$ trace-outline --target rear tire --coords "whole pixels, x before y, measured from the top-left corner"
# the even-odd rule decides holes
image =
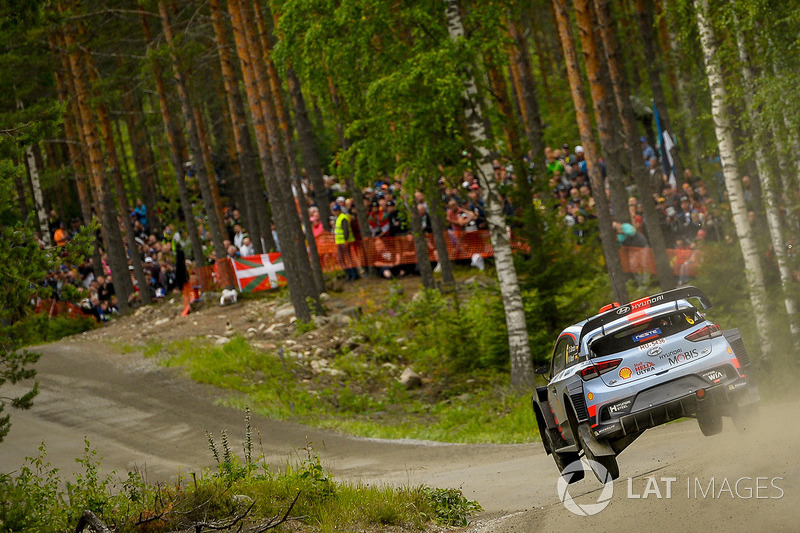
[[[576,483],[584,478],[584,470],[573,472],[567,476],[563,475],[564,470],[572,463],[580,460],[579,452],[567,452],[561,453],[554,451],[567,445],[566,441],[562,438],[557,429],[547,429],[543,437],[548,439],[548,443],[552,452],[552,456],[559,472],[568,484]]]
[[[704,436],[712,436],[721,433],[723,427],[722,416],[713,410],[701,409],[697,413],[697,419],[700,429]]]

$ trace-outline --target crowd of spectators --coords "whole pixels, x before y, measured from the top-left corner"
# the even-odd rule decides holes
[[[313,234],[316,239],[335,233],[338,217],[345,215],[349,240],[373,239],[376,256],[374,264],[381,276],[391,278],[413,272],[416,268],[415,259],[405,248],[393,246],[387,238],[405,237],[411,242],[408,214],[397,205],[401,202],[417,212],[424,233],[431,233],[433,228],[428,200],[421,191],[404,191],[401,179],[381,178],[362,190],[367,228],[360,227],[351,191],[333,177],[325,176],[325,195],[316,195],[309,180],[303,177],[301,191],[295,190],[299,204],[307,208]],[[697,259],[694,251],[702,240],[723,240],[717,199],[710,194],[704,181],[686,170],[679,183],[674,175],[665,175],[652,147],[642,137],[642,156],[650,173],[652,191],[641,192],[628,185],[628,213],[614,218],[620,246],[643,249],[650,245],[643,219],[643,202],[653,202],[668,247],[678,251],[676,256],[686,263]],[[547,183],[532,183],[536,202],[553,210],[578,245],[596,237],[595,204],[582,147],[565,144],[556,149],[547,147],[539,164],[531,155],[525,159],[530,168],[542,163],[547,175]],[[151,227],[148,207],[138,198],[130,215],[136,237],[137,253],[142,260],[147,285],[156,301],[182,288],[186,270],[178,253],[179,248],[191,246],[189,240],[170,222],[160,232]],[[458,248],[473,232],[488,229],[483,194],[478,180],[469,170],[455,180],[442,177],[438,180],[438,193],[445,210],[443,223],[453,247]],[[84,290],[81,306],[102,321],[117,312],[118,303],[110,270],[105,257],[101,256],[102,265],[96,278],[92,258],[80,265],[62,265],[58,270],[48,273],[43,283],[51,288],[55,298],[65,298],[65,285]],[[239,211],[234,204],[227,204],[223,213],[227,233],[224,246],[229,258],[253,255],[253,244]],[[78,218],[65,224],[53,209],[48,220],[51,240],[61,246],[75,236],[82,226]],[[506,161],[494,160],[494,175],[503,193],[513,190],[519,173]],[[512,203],[513,193],[501,196],[508,226],[512,228],[519,224],[519,207]],[[332,215],[329,220],[322,220],[316,200],[318,196],[327,199]],[[201,241],[210,242],[201,217],[197,223]],[[131,303],[137,302],[139,287],[129,266],[135,292],[128,298]],[[348,279],[357,279],[363,272],[361,260],[355,257],[359,272],[348,272]],[[278,251],[280,246],[273,222],[272,235]],[[744,178],[745,192],[749,195],[749,178]],[[687,282],[687,275],[682,275],[680,282]]]

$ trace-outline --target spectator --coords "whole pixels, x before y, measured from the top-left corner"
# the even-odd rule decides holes
[[[242,245],[239,249],[240,256],[245,257],[250,256],[254,254],[254,250],[251,239],[246,234],[242,241]]]
[[[337,202],[332,207],[332,211],[336,217],[334,237],[337,250],[337,259],[340,265],[345,272],[347,281],[354,281],[359,279],[358,271],[355,262],[352,257],[349,243],[355,242],[354,236],[351,230],[350,216],[342,211],[342,207]]]

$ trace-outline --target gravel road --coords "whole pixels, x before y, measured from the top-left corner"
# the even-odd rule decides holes
[[[800,432],[791,413],[800,407],[797,402],[762,407],[762,421],[757,430],[743,437],[727,422],[722,435],[703,437],[694,421],[674,423],[648,431],[619,457],[621,474],[606,507],[593,517],[578,516],[568,511],[558,498],[556,466],[539,445],[463,445],[351,438],[294,424],[253,417],[252,426],[258,432],[264,457],[278,467],[304,458],[302,449],[309,441],[336,478],[365,482],[460,487],[467,497],[478,500],[485,510],[471,530],[477,532],[524,532],[544,530],[662,530],[680,527],[743,530],[797,530],[800,523]],[[86,438],[102,458],[103,471],[123,474],[136,466],[152,482],[203,469],[213,463],[205,435],[227,429],[233,443],[240,443],[244,432],[243,412],[216,405],[221,392],[185,379],[179,370],[162,368],[134,353],[123,354],[105,345],[76,338],[37,348],[44,355],[37,366],[41,392],[30,412],[12,411],[12,431],[0,448],[0,472],[12,472],[44,442],[49,462],[64,472],[74,472]],[[588,474],[586,479],[569,487],[569,495],[580,505],[597,503],[603,486]],[[14,391],[4,387],[4,396]]]

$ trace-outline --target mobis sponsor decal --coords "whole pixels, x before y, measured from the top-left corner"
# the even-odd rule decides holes
[[[673,357],[668,357],[668,361],[671,367],[672,366],[678,365],[696,358],[700,357],[697,349],[691,349],[679,353]]]
[[[642,332],[632,336],[632,340],[635,342],[641,342],[650,340],[655,338],[662,334],[662,330],[659,328],[655,328],[650,330]]]
[[[634,363],[634,371],[637,376],[646,374],[655,370],[655,366],[654,363],[647,361],[641,362]]]

